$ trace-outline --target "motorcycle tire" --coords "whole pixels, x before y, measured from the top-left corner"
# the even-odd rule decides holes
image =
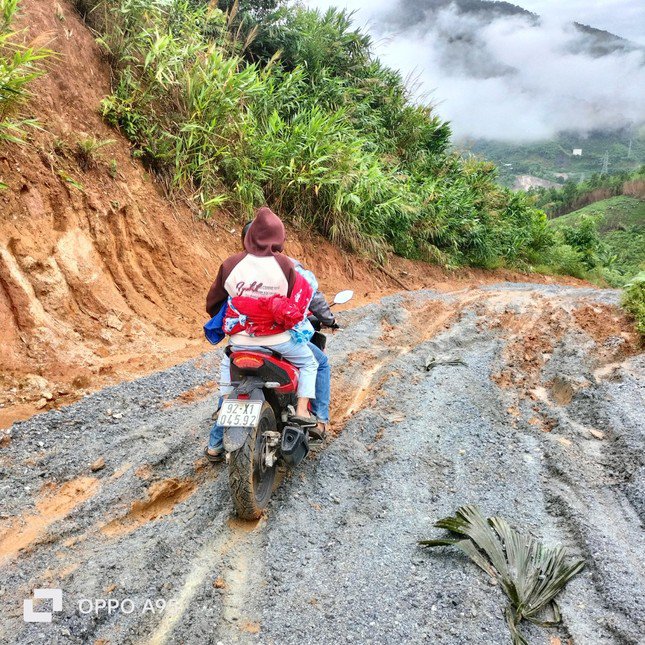
[[[239,449],[230,453],[229,466],[229,488],[238,515],[241,519],[250,520],[258,519],[266,507],[273,491],[277,467],[275,463],[270,469],[264,464],[263,453],[265,440],[263,432],[276,430],[276,422],[274,413],[270,405],[266,401],[262,408],[258,425],[249,434],[243,446]]]

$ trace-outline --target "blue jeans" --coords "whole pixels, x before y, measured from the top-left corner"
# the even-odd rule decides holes
[[[315,399],[311,401],[311,411],[319,420],[325,423],[329,422],[330,391],[331,371],[328,359],[325,353],[313,344],[309,343],[309,347],[318,362],[318,369],[316,377],[315,390]]]
[[[318,363],[318,368],[315,383],[315,397],[311,402],[311,411],[319,420],[327,423],[329,419],[330,389],[330,366],[326,354],[310,342],[308,346]],[[231,392],[230,381],[230,362],[226,354],[222,360],[220,371],[223,395]],[[223,433],[224,428],[216,423],[211,428],[209,440],[209,449],[214,450],[222,449]],[[218,407],[221,407],[223,397],[219,396]]]

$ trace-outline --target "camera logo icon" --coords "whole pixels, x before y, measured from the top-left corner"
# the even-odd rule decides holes
[[[33,590],[33,598],[23,600],[23,618],[25,622],[36,623],[52,623],[53,613],[62,611],[62,603],[63,593],[61,589],[47,589],[39,588]],[[52,611],[34,611],[34,599],[47,599],[52,601]]]

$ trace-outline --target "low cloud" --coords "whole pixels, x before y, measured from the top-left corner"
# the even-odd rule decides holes
[[[377,53],[385,63],[415,77],[418,82],[414,90],[417,98],[434,103],[441,116],[451,121],[456,136],[521,141],[549,138],[563,130],[581,133],[642,123],[645,115],[645,57],[641,48],[630,48],[626,43],[581,32],[570,23],[548,16],[540,19],[528,13],[505,14],[488,11],[464,11],[456,5],[441,0],[392,3],[355,1],[346,3],[350,9],[360,9],[356,22],[366,23],[377,44]],[[476,3],[460,0],[462,8]]]

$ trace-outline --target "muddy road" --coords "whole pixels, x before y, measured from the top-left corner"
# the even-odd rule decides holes
[[[508,284],[441,294],[428,291],[401,295],[343,314],[344,329],[327,343],[334,370],[334,438],[285,479],[275,494],[266,517],[252,524],[236,521],[228,495],[226,466],[211,467],[201,456],[215,401],[218,352],[149,377],[103,390],[73,405],[15,425],[0,441],[0,642],[33,643],[449,643],[509,643],[501,593],[465,558],[450,550],[421,551],[416,540],[442,534],[431,525],[465,503],[475,503],[487,514],[503,514],[513,525],[586,559],[587,567],[560,596],[564,623],[558,631],[532,627],[525,631],[531,643],[638,643],[644,633],[645,595],[643,513],[645,509],[644,426],[644,358],[616,305],[618,296],[614,291],[520,284]],[[23,622],[23,600],[42,587],[63,589],[63,606],[50,623]]]

